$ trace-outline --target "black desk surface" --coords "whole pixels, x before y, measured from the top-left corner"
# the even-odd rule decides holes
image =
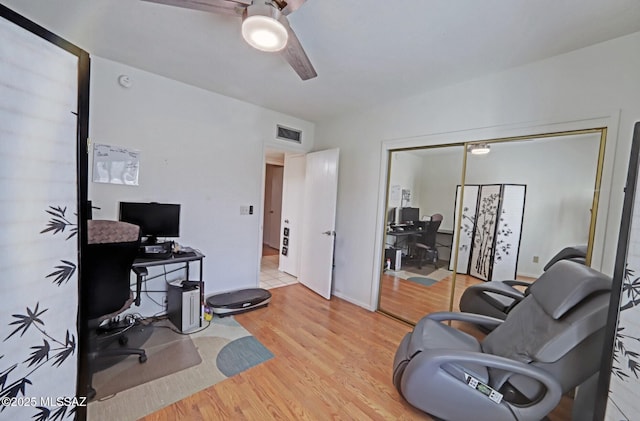
[[[387,235],[399,236],[410,235],[421,234],[425,231],[424,230],[407,229],[400,231],[395,230],[387,231]]]
[[[145,267],[162,265],[180,263],[188,262],[192,261],[201,260],[205,257],[202,253],[194,250],[194,251],[183,253],[173,253],[170,257],[156,258],[151,257],[149,258],[146,257],[136,258],[133,264],[133,267]]]

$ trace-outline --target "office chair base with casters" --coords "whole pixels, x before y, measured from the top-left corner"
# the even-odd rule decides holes
[[[126,347],[128,340],[127,336],[121,335],[113,335],[113,338],[100,338],[99,341],[111,339],[111,342],[116,340],[121,347],[103,348],[97,349],[88,353],[88,358],[92,365],[95,365],[95,361],[99,358],[122,357],[126,357],[137,354],[139,363],[145,363],[147,360],[147,356],[144,349]],[[96,391],[92,385],[92,378],[96,367],[92,367],[89,374],[89,381],[87,385],[87,390],[86,395],[88,400],[92,400],[96,395]]]
[[[95,343],[102,343],[103,347],[89,354],[92,358],[101,357],[121,356],[132,355],[138,355],[141,363],[146,362],[147,358],[145,350],[138,348],[132,348],[126,347],[128,341],[127,332],[136,325],[135,319],[129,319],[123,323],[117,321],[113,321],[104,326],[99,326],[95,329],[96,333]],[[105,345],[117,340],[121,348],[105,348]]]
[[[439,254],[437,249],[432,249],[419,243],[418,242],[415,246],[418,257],[418,269],[422,269],[423,264],[433,264],[436,270],[438,267]]]
[[[121,320],[116,316],[112,318],[106,318],[113,315],[108,315],[101,318],[92,320],[89,323],[90,333],[90,350],[87,356],[91,366],[89,377],[89,383],[87,387],[87,397],[90,401],[95,397],[96,392],[92,385],[92,378],[95,371],[96,361],[99,359],[105,359],[115,357],[125,357],[137,355],[139,363],[145,363],[147,360],[146,350],[139,348],[127,347],[129,340],[127,334],[138,323],[135,319],[128,316],[125,319]],[[129,308],[133,300],[133,296],[124,304],[124,309]],[[119,346],[112,346],[116,340]],[[120,310],[113,314],[120,314]]]

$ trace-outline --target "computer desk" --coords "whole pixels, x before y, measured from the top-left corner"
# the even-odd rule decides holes
[[[395,249],[406,247],[411,236],[417,236],[423,234],[424,230],[419,230],[412,228],[408,229],[403,229],[402,231],[398,230],[390,230],[385,233],[389,236],[394,236],[394,241],[392,245]]]
[[[136,295],[135,302],[136,306],[140,306],[142,282],[144,277],[148,276],[148,267],[169,265],[178,264],[183,264],[186,276],[186,280],[189,280],[189,271],[190,263],[195,262],[199,262],[199,281],[200,299],[201,313],[204,302],[203,262],[205,255],[196,250],[193,250],[187,254],[173,253],[170,257],[158,258],[137,258],[131,267],[136,275]],[[148,280],[161,276],[165,275],[164,273],[147,279]],[[202,313],[201,318],[202,321]]]

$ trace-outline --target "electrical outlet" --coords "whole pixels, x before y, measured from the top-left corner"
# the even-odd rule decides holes
[[[539,256],[533,256],[533,263],[538,263],[539,261]]]

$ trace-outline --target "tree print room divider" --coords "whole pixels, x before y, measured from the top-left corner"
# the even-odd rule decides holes
[[[462,220],[458,253],[457,272],[470,275],[486,281],[494,279],[515,279],[520,245],[522,224],[524,213],[526,186],[515,184],[489,184],[485,185],[465,185],[465,189],[462,207]],[[458,227],[457,218],[460,207],[460,186],[457,186],[454,222],[454,226]],[[453,259],[448,269],[453,270]]]
[[[79,243],[85,234],[82,219],[85,213],[77,204],[86,198],[86,147],[80,147],[79,137],[86,139],[88,112],[88,54],[0,5],[0,201],[1,205],[0,230],[1,273],[0,294],[2,301],[0,340],[0,419],[23,420],[56,420],[82,418],[83,391],[78,390],[79,345],[77,324],[78,316]]]

